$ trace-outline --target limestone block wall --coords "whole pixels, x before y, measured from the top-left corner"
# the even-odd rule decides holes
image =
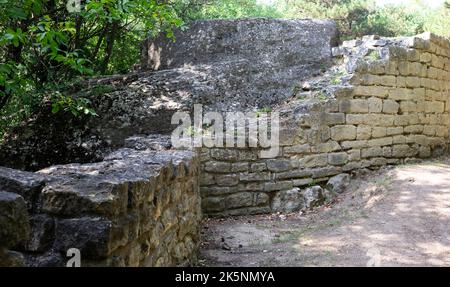
[[[286,200],[294,194],[304,194],[307,187],[326,181],[332,176],[357,169],[404,163],[421,158],[427,158],[447,151],[449,142],[450,80],[450,41],[431,34],[425,34],[420,36],[398,40],[369,39],[344,43],[337,54],[344,58],[348,82],[334,88],[333,99],[322,100],[311,104],[296,100],[286,105],[280,138],[280,153],[275,159],[260,159],[258,149],[217,148],[204,150],[202,154],[201,185],[203,212],[214,216],[250,214],[283,211]],[[364,55],[350,56],[353,52],[361,50],[362,46],[366,47]],[[293,116],[296,110],[305,111],[299,116]],[[368,57],[372,52],[376,55]]]
[[[71,248],[79,248],[81,255],[81,266],[166,266],[187,265],[195,262],[199,238],[199,223],[201,216],[198,182],[199,162],[195,152],[189,151],[149,150],[145,145],[154,143],[134,139],[130,142],[135,148],[124,148],[112,153],[103,162],[87,164],[74,164],[55,166],[32,173],[0,167],[0,266],[65,266],[69,258],[66,253]]]

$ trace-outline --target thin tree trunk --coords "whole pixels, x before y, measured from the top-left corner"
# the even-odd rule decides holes
[[[101,64],[100,68],[100,72],[105,75],[107,68],[108,64],[112,55],[115,40],[116,40],[117,31],[119,27],[119,21],[113,21],[113,22],[110,29],[106,44],[105,52],[105,56]]]

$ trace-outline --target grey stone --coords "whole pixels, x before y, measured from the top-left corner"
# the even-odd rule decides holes
[[[268,167],[269,171],[276,172],[283,172],[292,169],[292,165],[290,160],[288,159],[270,159],[268,160],[267,161],[267,169]]]
[[[225,198],[225,204],[227,208],[228,209],[232,209],[245,207],[249,207],[253,205],[253,193],[245,192],[240,192],[242,193],[238,193],[230,195]]]
[[[54,231],[54,219],[44,214],[37,215],[31,216],[30,223],[31,228],[30,232],[30,236],[25,245],[25,248],[27,251],[40,252],[47,250],[53,244],[54,236],[55,236]]]
[[[22,196],[27,204],[28,210],[36,209],[37,199],[47,179],[45,176],[39,174],[2,167],[0,167],[0,186],[2,189],[4,191],[16,193]]]
[[[348,154],[344,152],[340,152],[342,153],[330,153],[328,156],[328,162],[329,164],[337,166],[346,164],[348,161]]]
[[[25,202],[22,197],[18,194],[0,191],[0,247],[4,247],[8,248],[13,247],[23,242],[28,239],[30,227],[28,214]]]
[[[324,190],[319,186],[313,186],[303,191],[304,203],[305,201],[304,207],[307,209],[311,209],[320,205],[325,201]]]
[[[304,207],[304,198],[299,188],[292,189],[278,192],[272,200],[271,208],[273,212],[284,212],[288,213],[298,211]]]
[[[111,221],[99,218],[82,217],[84,218],[68,219],[63,219],[58,221],[55,237],[55,248],[64,254],[71,248],[78,248],[84,259],[96,259],[105,258],[112,252],[113,234],[113,225]]]
[[[219,212],[225,210],[226,208],[224,199],[221,197],[214,197],[210,196],[202,199],[201,203],[202,205],[202,210],[203,210],[208,213],[217,212]]]
[[[231,170],[231,164],[226,162],[207,162],[205,165],[205,171],[210,172],[223,173],[230,172]]]
[[[343,193],[350,183],[350,177],[349,175],[344,173],[345,174],[340,174],[330,178],[326,185],[326,188],[331,191],[337,193]]]
[[[0,248],[0,267],[24,267],[26,266],[25,261],[23,254],[22,254],[18,252],[4,249]]]
[[[229,174],[225,175],[219,175],[215,176],[215,179],[218,186],[234,186],[238,184],[239,182],[239,175],[235,174]]]

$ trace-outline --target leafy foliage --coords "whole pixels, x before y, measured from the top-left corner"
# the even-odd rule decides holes
[[[15,124],[29,114],[35,105],[40,103],[41,99],[56,91],[57,97],[51,96],[50,100],[55,100],[53,111],[67,110],[75,115],[93,114],[86,100],[79,99],[75,100],[61,94],[66,84],[81,76],[87,76],[98,74],[125,73],[135,64],[139,56],[139,43],[145,37],[162,31],[169,37],[173,36],[172,27],[181,26],[183,22],[170,3],[156,0],[0,0],[0,132],[10,125]],[[81,3],[80,7],[67,5]]]

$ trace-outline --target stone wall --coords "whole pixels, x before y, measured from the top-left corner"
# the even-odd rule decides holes
[[[87,164],[74,164],[55,166],[32,173],[0,167],[0,266],[65,266],[68,259],[66,252],[71,248],[78,248],[81,253],[81,266],[166,266],[187,265],[195,262],[199,238],[199,222],[201,218],[198,178],[199,162],[195,152],[162,150],[158,141],[154,137],[144,138],[135,137],[127,140],[127,147],[110,154],[102,162]]]
[[[0,149],[0,170],[0,265],[63,266],[67,260],[66,253],[69,248],[80,248],[83,266],[170,266],[194,263],[199,239],[200,211],[212,216],[241,215],[275,212],[289,212],[314,207],[343,190],[338,186],[349,179],[345,173],[364,168],[377,168],[384,165],[405,163],[447,152],[449,143],[450,79],[450,41],[430,34],[409,38],[387,39],[372,37],[346,42],[338,48],[336,25],[329,21],[300,20],[251,19],[250,20],[208,21],[193,24],[189,33],[177,31],[177,42],[147,41],[143,50],[142,69],[152,69],[131,75],[91,80],[73,96],[89,97],[99,117],[74,118],[68,113],[52,114],[48,103],[31,119],[6,136]],[[200,151],[172,150],[169,137],[152,135],[172,132],[171,116],[177,111],[191,111],[194,104],[203,104],[204,110],[253,112],[268,108],[279,113],[281,121],[279,153],[275,158],[261,158],[259,148],[204,148]],[[190,50],[189,58],[179,51]]]
[[[362,168],[374,168],[389,164],[400,164],[441,154],[448,150],[450,98],[450,41],[431,34],[426,34],[415,37],[400,39],[384,39],[370,37],[345,43],[333,51],[341,65],[325,79],[313,79],[287,104],[275,110],[284,115],[280,137],[280,154],[274,159],[260,158],[258,149],[239,149],[235,148],[205,149],[202,155],[201,188],[203,210],[208,214],[216,216],[273,212],[306,208],[311,191],[309,187],[327,181],[330,177]],[[323,86],[317,90],[313,86],[318,83]],[[324,93],[331,91],[331,96],[324,98]],[[292,202],[298,202],[293,209]]]

